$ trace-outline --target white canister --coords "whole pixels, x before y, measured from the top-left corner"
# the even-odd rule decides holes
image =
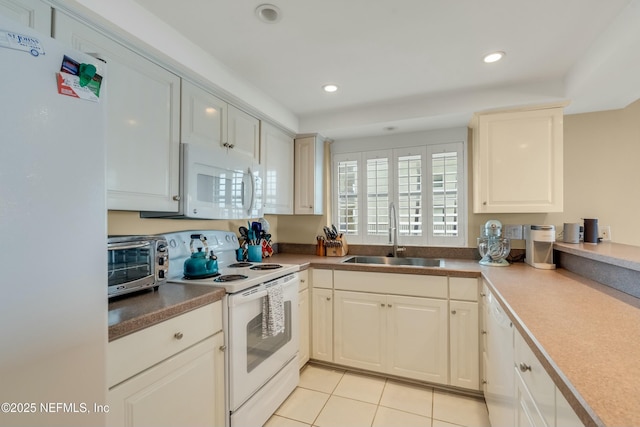
[[[563,234],[563,242],[568,243],[579,243],[580,239],[580,231],[581,225],[578,223],[564,223]]]

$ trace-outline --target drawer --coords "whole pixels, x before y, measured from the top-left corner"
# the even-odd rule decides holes
[[[380,273],[336,270],[334,273],[334,288],[344,290],[399,295],[448,299],[447,276],[436,276],[388,273]]]
[[[472,278],[450,277],[449,280],[449,299],[468,301],[478,301],[478,284],[479,282],[477,278]]]
[[[305,289],[308,289],[309,285],[309,270],[307,269],[308,270],[303,270],[299,271],[298,276],[299,274],[299,291],[301,291]]]
[[[315,288],[320,288],[333,289],[333,270],[319,269],[314,268],[311,272],[312,282],[312,286]]]
[[[530,394],[535,405],[544,419],[547,425],[551,426],[555,425],[555,391],[556,387],[551,378],[520,334],[521,333],[515,332],[515,367]]]
[[[212,304],[196,309],[108,343],[107,348],[107,382],[109,388],[170,357],[222,330],[222,304],[220,300]]]

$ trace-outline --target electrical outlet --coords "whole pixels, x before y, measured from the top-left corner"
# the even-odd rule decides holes
[[[599,226],[599,236],[602,240],[603,241],[611,241],[611,228],[608,224],[603,226]]]

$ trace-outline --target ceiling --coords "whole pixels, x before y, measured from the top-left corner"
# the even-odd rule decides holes
[[[280,21],[273,23],[260,22],[255,12],[260,0],[135,0],[141,5],[220,61],[250,85],[267,94],[299,118],[299,133],[318,132],[333,139],[466,125],[474,111],[569,100],[568,113],[620,108],[640,97],[640,30],[636,29],[640,13],[640,0],[266,0],[281,9]],[[504,60],[491,64],[482,63],[482,55],[497,50],[507,52]],[[327,83],[336,83],[340,89],[334,94],[323,93],[321,86]]]

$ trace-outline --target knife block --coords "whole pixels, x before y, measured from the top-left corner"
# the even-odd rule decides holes
[[[325,248],[326,256],[330,256],[339,257],[346,256],[348,253],[348,244],[344,236],[340,236],[335,240],[329,240],[325,241]]]

